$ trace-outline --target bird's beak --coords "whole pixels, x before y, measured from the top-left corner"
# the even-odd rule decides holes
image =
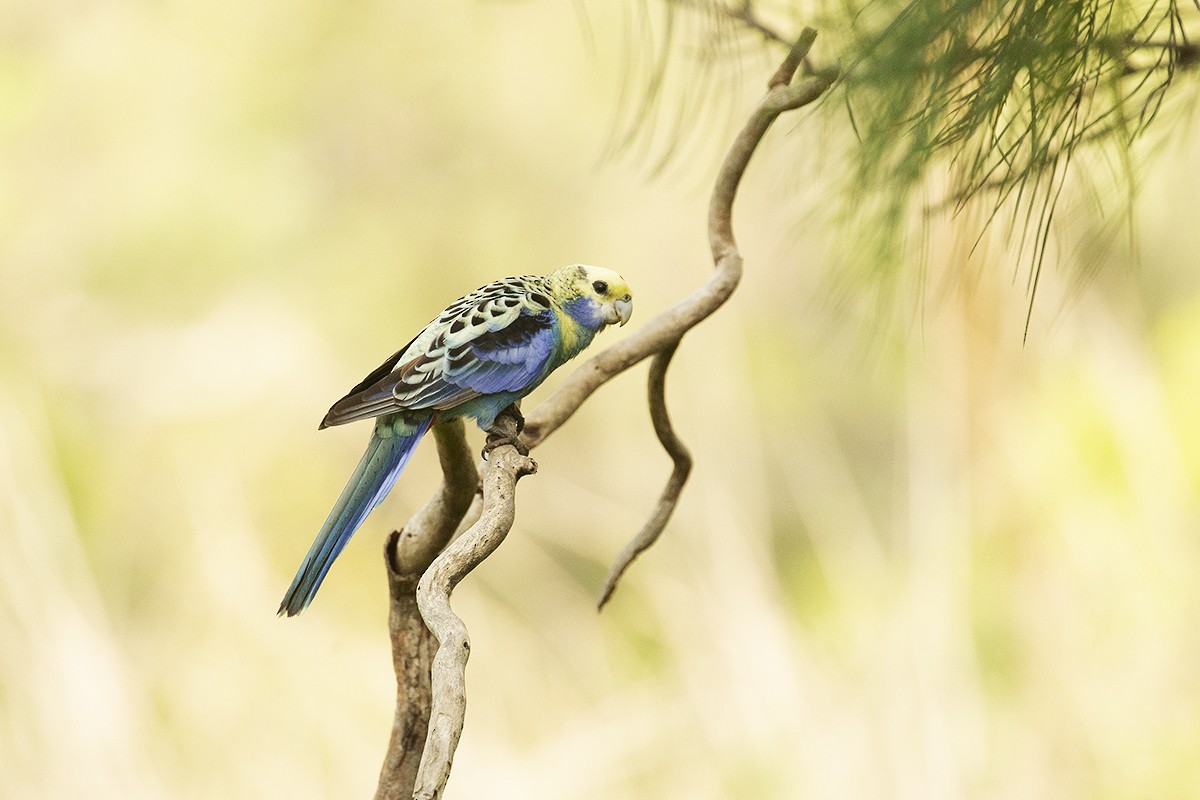
[[[613,305],[615,309],[618,320],[614,320],[614,322],[619,320],[619,325],[624,326],[630,319],[633,312],[632,299],[619,299],[614,301]]]

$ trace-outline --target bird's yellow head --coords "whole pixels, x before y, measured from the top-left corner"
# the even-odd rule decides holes
[[[605,324],[626,324],[632,316],[632,290],[620,274],[606,268],[579,264],[558,269],[549,277],[557,293],[571,305],[587,307],[596,317],[596,321]]]

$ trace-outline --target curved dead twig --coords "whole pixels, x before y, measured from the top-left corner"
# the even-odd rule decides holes
[[[709,209],[709,238],[716,269],[706,282],[673,306],[650,320],[632,335],[609,347],[577,369],[556,392],[527,415],[523,440],[531,448],[541,443],[567,420],[595,390],[619,373],[679,340],[682,335],[711,314],[725,302],[735,289],[742,274],[742,261],[732,233],[732,205],[745,168],[766,131],[779,114],[812,103],[827,90],[836,76],[830,73],[822,73],[791,84],[792,77],[817,36],[815,30],[806,27],[783,64],[792,71],[786,77],[783,67],[772,77],[769,90],[731,146],[717,177]]]
[[[656,354],[652,360],[649,379],[649,402],[653,425],[658,439],[674,462],[674,467],[654,513],[634,538],[627,544],[610,568],[598,601],[598,610],[602,610],[611,596],[623,574],[637,557],[656,542],[668,521],[691,471],[692,457],[686,446],[674,431],[670,421],[665,399],[665,383],[666,373],[678,345],[677,341]]]
[[[412,796],[417,800],[431,800],[441,796],[449,776],[454,753],[461,735],[466,705],[465,671],[470,645],[466,626],[450,607],[450,595],[457,584],[500,545],[511,528],[515,517],[515,485],[520,478],[536,472],[536,463],[509,444],[493,449],[483,477],[483,506],[479,520],[444,550],[424,573],[416,588],[416,604],[425,623],[439,643],[431,665],[431,704],[428,730]],[[510,435],[516,436],[516,422],[510,417],[502,417],[496,423],[509,427]]]
[[[690,470],[690,455],[670,427],[663,390],[666,368],[682,336],[722,305],[735,290],[744,269],[732,230],[732,208],[736,193],[752,155],[771,124],[781,113],[807,105],[822,95],[837,77],[835,73],[821,73],[792,84],[816,37],[816,31],[806,27],[768,83],[768,92],[732,144],[717,175],[710,203],[708,225],[715,270],[709,280],[670,309],[657,316],[631,336],[607,349],[578,369],[558,391],[529,415],[524,433],[529,447],[535,446],[556,430],[600,385],[647,356],[658,353],[651,375],[651,408],[660,441],[675,462],[675,468],[651,518],[618,557],[609,571],[598,605],[602,609],[623,573],[637,556],[656,541],[673,510]]]
[[[427,731],[431,702],[430,672],[437,643],[421,617],[415,594],[418,580],[449,540],[474,500],[478,475],[461,419],[435,425],[434,433],[444,478],[440,491],[399,531],[391,532],[385,547],[385,561],[390,594],[389,628],[397,687],[397,698],[391,737],[377,787],[376,800],[406,800],[411,799]]]
[[[402,579],[389,572],[390,599],[389,630],[391,636],[393,663],[397,685],[397,697],[391,736],[377,787],[376,800],[407,800],[411,798],[428,726],[431,698],[430,670],[437,644],[421,617],[415,598],[416,578]],[[389,539],[389,546],[397,539],[394,534]]]

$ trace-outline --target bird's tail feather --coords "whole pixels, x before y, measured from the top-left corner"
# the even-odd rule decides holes
[[[386,496],[432,422],[432,418],[427,418],[408,431],[398,425],[392,436],[380,436],[378,430],[373,434],[367,449],[304,559],[281,603],[278,613],[293,617],[310,604],[333,562],[372,509]]]

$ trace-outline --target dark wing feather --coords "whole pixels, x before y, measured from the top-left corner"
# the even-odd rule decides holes
[[[553,350],[555,317],[553,311],[547,309],[535,314],[520,313],[506,326],[494,331],[482,330],[473,338],[455,347],[446,348],[443,357],[428,361],[416,359],[397,370],[400,379],[394,383],[393,395],[401,408],[449,409],[480,396],[505,392],[520,392],[533,386],[543,377]]]
[[[395,368],[400,359],[416,340],[415,338],[390,357],[355,386],[342,398],[331,407],[319,425],[320,429],[378,415],[387,412],[369,413],[369,407],[381,403],[386,404],[391,392],[386,393],[381,397],[362,397],[369,388],[385,379]]]
[[[332,406],[322,423],[322,428],[404,410],[447,410],[480,396],[504,392],[521,392],[536,385],[545,376],[555,341],[555,311],[522,297],[516,305],[509,285],[489,292],[491,285],[455,303],[404,348],[392,356]]]

